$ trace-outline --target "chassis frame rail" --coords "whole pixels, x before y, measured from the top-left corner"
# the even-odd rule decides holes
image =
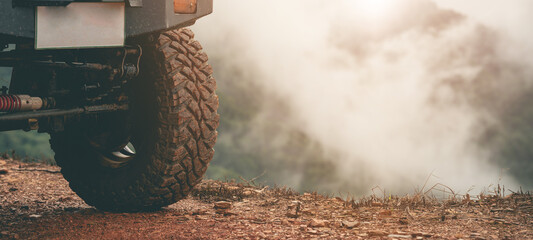
[[[109,112],[121,111],[125,111],[129,109],[127,104],[122,105],[112,104],[103,104],[105,105],[89,106],[84,107],[69,109],[54,109],[34,111],[30,112],[26,112],[10,113],[0,114],[0,131],[6,131],[22,129],[26,129],[31,130],[31,125],[37,123],[39,119],[54,117],[64,117],[77,116],[85,114],[93,114]]]

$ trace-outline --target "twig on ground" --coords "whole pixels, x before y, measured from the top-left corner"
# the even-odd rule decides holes
[[[373,188],[372,189],[373,194],[376,198],[377,200],[377,197],[374,191],[376,189],[380,190],[382,192],[383,196],[383,202],[384,202],[386,198],[385,192],[380,186],[376,186]]]
[[[410,211],[409,206],[407,206],[406,209],[405,209],[408,216],[410,220],[414,220],[414,217]]]
[[[259,179],[261,177],[266,174],[266,171],[263,172],[263,173],[258,176],[253,178],[249,180],[244,179],[242,176],[239,176],[240,180],[241,180],[250,186],[258,187],[256,183],[255,184],[255,180]]]
[[[251,181],[254,185],[255,186],[256,185],[255,180],[256,180],[265,175],[266,174],[266,170],[264,171],[262,172],[264,173],[262,173],[258,176],[250,180],[250,183]]]
[[[437,190],[441,191],[443,190],[437,189],[435,188],[439,186],[440,186],[444,188],[448,189],[453,196],[455,198],[457,195],[451,188],[445,185],[440,183],[436,183],[433,187],[429,189],[425,192],[424,191],[424,195],[425,195],[431,191],[433,190]],[[446,191],[442,191],[446,193],[447,193]]]
[[[419,191],[422,192],[423,192],[426,186],[429,181],[429,179],[433,176],[434,171],[432,171],[428,176],[421,190]]]

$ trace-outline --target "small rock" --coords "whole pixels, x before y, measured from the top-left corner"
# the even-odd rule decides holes
[[[316,212],[309,210],[301,210],[301,214],[304,215],[316,215]]]
[[[9,173],[10,172],[6,169],[0,169],[0,175],[5,175]]]
[[[495,219],[490,223],[495,224],[507,224],[507,222],[503,219]]]
[[[232,191],[236,191],[241,190],[241,187],[235,186],[227,186],[226,189]]]
[[[481,234],[477,233],[471,233],[470,238],[477,240],[484,240],[487,238],[482,237]]]
[[[254,192],[250,191],[251,190],[247,190],[245,191],[241,194],[245,197],[249,197],[253,196]]]
[[[195,218],[195,220],[207,220],[208,218],[204,216],[198,215],[196,215]]]
[[[407,218],[405,217],[401,217],[403,218],[399,219],[399,223],[405,225],[409,224],[409,222]]]
[[[324,220],[313,219],[309,222],[308,226],[314,228],[325,227],[330,224],[329,223],[329,222]]]
[[[214,211],[218,214],[223,214],[227,212],[228,211],[230,210],[226,209],[217,209]]]
[[[219,201],[214,204],[214,208],[217,209],[231,209],[232,205],[230,202],[224,201]]]
[[[1,233],[0,231],[0,236],[9,236],[10,235],[8,231],[2,231]]]
[[[235,212],[233,212],[228,210],[228,212],[227,210],[224,214],[224,216],[234,216],[239,215]]]
[[[390,216],[392,215],[392,211],[390,210],[382,210],[384,211],[380,211],[379,214],[381,216]]]
[[[225,216],[228,216],[237,215],[237,214],[233,212],[229,209],[216,209],[215,211],[217,214],[221,214]]]
[[[368,232],[368,235],[372,237],[379,237],[389,235],[386,232],[378,230],[372,230]]]
[[[342,221],[342,226],[347,227],[345,228],[351,229],[355,227],[357,227],[361,225],[361,223],[357,221]]]
[[[300,216],[296,214],[291,212],[287,212],[289,213],[286,213],[286,216],[290,218],[297,218]]]
[[[307,233],[315,235],[318,234],[318,231],[317,231],[313,229],[307,229],[306,233],[307,231]]]
[[[337,228],[341,228],[343,226],[342,222],[336,221],[332,222],[330,225],[330,227]]]
[[[8,190],[11,192],[13,192],[18,190],[19,189],[13,187]]]
[[[177,219],[179,221],[189,221],[190,219],[190,217],[188,216],[178,216]]]
[[[302,203],[299,201],[292,201],[292,202],[288,207],[288,211],[286,214],[287,217],[294,218],[298,218],[300,215],[301,210],[302,206]]]
[[[192,214],[193,215],[207,215],[207,211],[208,213],[207,209],[197,209],[193,211]]]
[[[296,207],[303,205],[302,204],[300,201],[292,201],[291,204],[291,206],[288,206],[291,207],[292,206],[293,207],[297,206]]]
[[[412,233],[411,236],[414,237],[424,237],[429,238],[433,236],[433,234],[426,233],[422,232],[414,232],[416,233]]]
[[[33,214],[28,216],[31,218],[41,218],[42,216],[43,215]]]
[[[409,235],[401,235],[395,234],[391,234],[386,237],[390,238],[403,239],[409,239],[413,237]]]
[[[250,220],[251,223],[256,224],[264,224],[268,223],[263,219],[257,218]]]

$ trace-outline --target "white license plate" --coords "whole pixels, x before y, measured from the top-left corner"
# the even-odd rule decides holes
[[[125,35],[124,31],[125,27],[125,3],[81,3],[72,3],[65,7],[51,7],[45,6],[37,7],[36,12],[36,49],[73,48],[107,47],[120,46],[124,46]]]

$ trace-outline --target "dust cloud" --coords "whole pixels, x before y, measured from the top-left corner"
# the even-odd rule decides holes
[[[216,58],[224,65],[238,66],[242,75],[250,77],[251,84],[282,102],[285,109],[268,97],[263,98],[261,112],[254,118],[255,124],[266,124],[270,121],[282,121],[286,129],[297,129],[319,143],[326,153],[331,155],[336,167],[331,173],[340,177],[330,186],[333,192],[369,193],[375,185],[394,193],[405,193],[421,187],[431,174],[429,184],[442,183],[463,194],[474,186],[478,192],[492,184],[502,184],[515,190],[521,184],[501,165],[494,161],[495,145],[487,144],[491,130],[500,129],[502,120],[497,117],[513,100],[531,86],[533,61],[524,61],[524,54],[531,50],[530,40],[513,18],[502,24],[479,12],[476,4],[462,5],[461,1],[441,1],[437,3],[423,0],[337,1],[281,0],[258,1],[236,0],[217,0],[214,14],[197,22],[193,29],[212,59]],[[301,173],[295,171],[279,182],[298,187]],[[219,67],[217,74],[219,85],[232,76]],[[249,138],[261,141],[261,133],[251,131]],[[280,145],[275,139],[260,144]],[[489,2],[482,1],[486,8],[493,6]],[[231,134],[220,132],[221,139]],[[514,48],[504,47],[511,42]],[[514,13],[507,8],[505,14]],[[281,136],[285,130],[278,129]]]

